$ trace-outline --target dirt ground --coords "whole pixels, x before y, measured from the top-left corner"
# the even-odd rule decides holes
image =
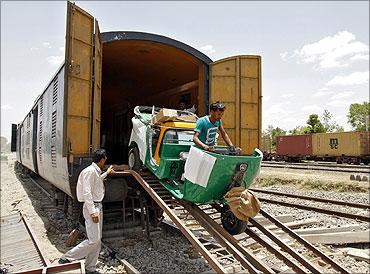
[[[48,263],[52,265],[57,263],[60,256],[69,248],[65,246],[64,242],[68,236],[68,227],[57,227],[58,219],[64,218],[61,212],[55,212],[49,213],[46,208],[44,209],[39,205],[44,196],[42,192],[33,186],[30,180],[17,178],[14,168],[15,154],[8,154],[8,160],[1,160],[1,186],[0,190],[1,200],[1,216],[9,215],[21,211],[26,217],[44,254],[46,255]],[[53,214],[52,218],[50,218],[50,214]]]
[[[293,185],[303,189],[307,189],[329,191],[347,192],[348,191],[368,193],[370,188],[370,183],[365,181],[356,181],[350,180],[350,173],[325,171],[309,170],[296,169],[274,168],[263,167],[257,181],[252,185],[255,186],[288,185]]]

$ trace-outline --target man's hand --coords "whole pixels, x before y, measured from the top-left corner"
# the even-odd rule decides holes
[[[210,151],[214,151],[214,146],[210,146],[204,145],[203,149],[204,147],[204,150]]]
[[[111,165],[110,165],[106,172],[107,172],[107,175],[111,173],[112,172],[114,172],[113,166]]]
[[[99,221],[99,213],[92,213],[91,216],[94,223],[98,223]]]

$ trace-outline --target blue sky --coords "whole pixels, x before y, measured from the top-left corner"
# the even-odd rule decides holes
[[[334,116],[335,120],[347,130],[351,129],[347,123],[346,114],[351,103],[369,101],[369,2],[337,1],[323,2],[301,1],[224,2],[220,1],[193,2],[155,2],[120,2],[76,1],[76,4],[97,18],[102,32],[115,30],[148,32],[163,35],[178,40],[202,51],[214,60],[240,54],[257,54],[262,56],[263,128],[271,124],[289,130],[298,125],[303,125],[311,113],[321,114],[327,108]],[[29,110],[35,99],[40,94],[63,61],[64,56],[66,13],[66,2],[31,2],[11,2],[1,1],[1,135],[10,138],[10,124],[20,122]]]

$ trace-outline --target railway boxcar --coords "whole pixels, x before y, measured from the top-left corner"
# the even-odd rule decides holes
[[[227,108],[223,120],[223,124],[235,145],[241,147],[245,153],[252,154],[253,150],[260,145],[261,129],[261,57],[252,55],[234,56],[214,62],[206,55],[184,43],[162,36],[148,33],[123,31],[100,33],[98,23],[92,16],[72,3],[67,2],[67,24],[65,54],[65,61],[53,77],[36,101],[24,120],[17,125],[17,131],[13,131],[18,162],[47,180],[70,197],[75,198],[75,190],[78,174],[85,167],[91,163],[91,152],[96,148],[101,147],[106,149],[109,156],[107,164],[123,164],[127,162],[133,110],[136,105],[159,105],[163,107],[176,107],[180,99],[184,100],[190,105],[196,104],[198,116],[207,114],[209,101],[222,100]],[[124,179],[110,178],[112,182],[107,184],[105,201],[124,200],[127,186]]]
[[[364,163],[368,163],[370,158],[369,143],[369,132],[337,132],[333,133],[318,133],[312,135],[312,143],[313,155],[318,159],[330,159],[336,161],[340,163],[344,162],[353,163],[360,163],[362,160]]]
[[[295,161],[312,157],[312,139],[311,135],[289,135],[287,136],[278,136],[276,140],[276,154],[277,160]]]

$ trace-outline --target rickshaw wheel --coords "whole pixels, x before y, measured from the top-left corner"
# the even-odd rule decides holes
[[[224,229],[230,233],[232,235],[236,235],[241,233],[244,232],[247,227],[248,222],[240,220],[233,214],[229,208],[227,208],[227,209],[221,212],[221,218],[222,224]]]
[[[143,164],[142,163],[140,159],[138,147],[134,147],[130,149],[128,155],[128,162],[129,168],[133,170],[138,171],[141,169]]]

